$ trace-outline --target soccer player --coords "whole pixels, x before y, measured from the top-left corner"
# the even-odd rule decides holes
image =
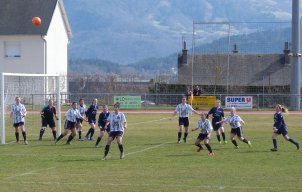
[[[53,104],[53,100],[51,99],[50,98],[48,106],[44,107],[41,112],[42,124],[40,131],[39,140],[42,140],[42,138],[46,128],[47,128],[47,124],[52,130],[52,132],[54,140],[56,139],[56,125],[54,120],[54,116],[58,121],[58,118],[56,114],[56,109],[54,105]]]
[[[21,103],[21,99],[20,97],[16,97],[15,99],[15,103],[13,105],[12,103],[10,117],[11,119],[13,116],[13,125],[15,129],[15,131],[16,143],[19,144],[19,129],[21,130],[23,137],[25,146],[26,145],[28,145],[28,142],[26,136],[25,123],[25,119],[27,112],[25,106]]]
[[[220,144],[221,144],[221,140],[220,135],[221,133],[223,140],[224,144],[228,143],[227,142],[226,139],[223,125],[221,123],[215,124],[220,121],[224,118],[224,111],[221,107],[221,102],[220,100],[216,100],[216,106],[211,109],[208,113],[207,118],[210,116],[208,115],[212,115],[212,125],[216,134],[217,139]]]
[[[79,100],[79,105],[77,105],[77,108],[80,113],[82,117],[85,117],[86,105],[84,104],[84,100],[85,99],[81,98]],[[85,140],[83,139],[82,138],[82,132],[83,124],[82,126],[83,120],[84,119],[81,119],[77,118],[77,122],[76,127],[78,132],[79,138],[78,140],[81,141]]]
[[[97,104],[98,100],[96,99],[97,98],[93,99],[92,103],[88,109],[85,114],[88,119],[88,121],[91,127],[88,131],[85,137],[86,140],[92,140],[90,141],[94,140],[93,137],[95,131],[96,125],[96,115],[98,110],[98,106]]]
[[[229,123],[231,127],[231,129],[230,138],[232,142],[235,146],[235,148],[239,148],[239,147],[235,139],[236,134],[240,140],[245,143],[249,145],[249,147],[252,147],[251,142],[247,140],[243,137],[242,127],[241,124],[245,124],[245,123],[240,116],[236,114],[236,109],[233,107],[232,107],[230,112],[230,116],[229,116],[223,120],[218,122],[216,122],[216,124],[225,123]]]
[[[112,141],[116,138],[120,152],[120,159],[123,159],[124,157],[124,148],[122,142],[123,135],[124,131],[127,127],[127,123],[125,115],[121,112],[119,111],[120,109],[120,102],[119,104],[118,102],[114,104],[114,112],[111,112],[107,119],[106,126],[105,124],[105,129],[107,129],[110,124],[110,132],[107,143],[102,160],[106,160]]]
[[[73,102],[70,109],[66,112],[66,119],[64,127],[64,132],[55,140],[55,144],[69,133],[70,130],[71,132],[71,133],[68,139],[66,144],[70,144],[73,139],[76,135],[76,128],[77,118],[82,119],[86,121],[87,121],[80,113],[77,108],[77,103],[75,102]]]
[[[107,122],[108,117],[110,114],[110,112],[108,110],[108,106],[106,105],[103,106],[103,111],[100,113],[98,121],[98,125],[100,129],[100,133],[99,137],[98,137],[96,142],[95,147],[98,147],[98,145],[104,135],[105,131],[108,133],[109,133],[110,129],[108,128],[109,124],[108,126],[107,124],[107,129],[105,129],[105,126]]]
[[[178,137],[178,141],[176,142],[180,143],[181,138],[183,130],[183,126],[185,129],[184,137],[183,139],[185,143],[188,135],[189,121],[189,116],[191,112],[195,113],[195,114],[199,115],[199,113],[193,109],[191,105],[187,104],[187,101],[185,97],[183,97],[182,100],[182,102],[176,106],[176,108],[173,114],[171,120],[178,112],[179,116],[179,126]]]
[[[282,113],[287,113],[288,111],[289,110],[285,107],[279,104],[277,105],[276,106],[276,112],[274,115],[274,121],[272,138],[273,140],[273,146],[275,147],[270,150],[273,151],[278,151],[277,145],[277,141],[276,139],[278,135],[282,134],[285,140],[289,141],[290,142],[295,145],[298,151],[300,147],[298,142],[297,142],[288,136],[286,125],[283,118]]]
[[[198,128],[201,131],[195,142],[195,145],[198,147],[197,152],[198,152],[203,149],[202,145],[199,143],[202,141],[204,141],[204,143],[207,148],[209,152],[208,154],[209,156],[213,156],[214,154],[212,151],[211,147],[209,144],[209,142],[211,138],[211,133],[213,128],[212,127],[210,121],[206,118],[207,114],[202,112],[200,120],[198,121],[197,128],[193,129],[192,130],[192,131],[196,131]]]

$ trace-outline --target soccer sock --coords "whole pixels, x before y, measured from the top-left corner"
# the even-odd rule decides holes
[[[24,132],[26,131],[22,132],[22,134],[25,142],[26,140],[26,132]]]
[[[291,138],[290,137],[288,141],[296,145],[297,145],[297,142],[295,141]]]
[[[71,133],[67,141],[67,143],[70,143],[74,137]]]
[[[19,132],[15,132],[16,141],[19,141]]]
[[[88,138],[91,132],[92,128],[90,128],[86,135],[87,139]]]
[[[178,141],[180,141],[182,134],[182,132],[178,132]]]
[[[118,145],[120,152],[123,153],[123,149],[124,151],[123,146],[122,144],[120,145]]]
[[[40,130],[40,137],[41,139],[43,135],[45,131],[45,130],[46,129],[42,128]]]
[[[184,139],[186,139],[188,135],[188,133],[184,133]]]
[[[242,141],[245,143],[248,143],[248,141],[244,138]]]
[[[100,137],[98,137],[96,143],[96,145],[98,145],[102,138]]]
[[[212,150],[210,145],[209,144],[205,144],[205,145],[210,153],[212,153]]]
[[[202,149],[203,149],[202,145],[200,143],[196,145],[198,147]]]
[[[220,142],[221,140],[220,135],[216,135],[218,141]]]
[[[106,145],[104,153],[104,156],[107,156],[109,152],[110,146],[111,145]]]
[[[221,134],[223,139],[224,142],[226,140],[225,133],[226,132],[222,132]]]
[[[78,131],[79,137],[79,139],[81,139],[82,133],[82,131]]]
[[[232,143],[236,146],[238,146],[236,140],[232,140]]]
[[[273,144],[275,149],[277,149],[277,140],[275,139],[273,139]]]
[[[57,141],[61,140],[64,136],[62,133],[57,139]]]
[[[56,130],[52,131],[53,137],[55,141],[56,139]]]
[[[91,133],[90,138],[94,138],[93,137],[95,131],[92,127],[91,129]]]

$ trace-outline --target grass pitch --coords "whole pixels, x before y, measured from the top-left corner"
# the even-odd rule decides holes
[[[247,123],[243,128],[245,137],[252,142],[253,148],[237,140],[240,148],[236,150],[230,141],[225,145],[218,145],[214,132],[211,144],[215,156],[209,157],[206,150],[197,153],[196,148],[193,144],[199,132],[190,132],[187,143],[176,144],[177,136],[177,119],[169,120],[170,114],[125,114],[129,124],[124,136],[125,159],[120,160],[118,147],[116,143],[112,144],[107,161],[101,161],[107,136],[100,142],[100,148],[94,148],[94,142],[73,140],[72,145],[65,145],[66,138],[54,146],[50,129],[46,130],[43,141],[38,141],[39,127],[31,127],[27,123],[27,131],[30,144],[26,146],[22,144],[14,144],[14,135],[12,127],[7,127],[7,140],[9,144],[0,146],[0,191],[107,191],[233,191],[302,191],[302,156],[301,151],[297,151],[295,146],[285,141],[280,135],[278,139],[279,152],[269,152],[273,145],[271,140],[273,113],[269,115],[243,115],[241,116]],[[285,115],[290,137],[302,142],[302,133],[300,123],[301,115]],[[195,127],[198,118],[195,114],[191,119],[191,128]],[[225,129],[228,137],[231,128],[227,125]],[[84,132],[88,130],[89,125],[85,124]]]

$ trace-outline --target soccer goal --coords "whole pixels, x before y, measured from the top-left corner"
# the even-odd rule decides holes
[[[27,115],[25,119],[25,127],[28,134],[29,140],[34,140],[38,138],[39,131],[41,127],[41,119],[40,112],[42,108],[48,104],[49,99],[52,99],[54,101],[57,112],[58,119],[56,123],[57,131],[58,134],[61,134],[61,92],[65,92],[67,88],[66,78],[58,75],[38,74],[31,74],[9,73],[1,73],[0,85],[1,97],[0,108],[1,144],[6,144],[6,138],[8,142],[14,142],[14,131],[12,119],[10,118],[11,106],[15,101],[16,96],[21,98],[21,103],[25,105],[27,111]]]

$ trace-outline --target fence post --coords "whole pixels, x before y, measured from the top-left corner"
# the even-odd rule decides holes
[[[1,86],[0,84],[1,90],[1,124],[2,128],[1,137],[1,144],[5,144],[5,111],[4,98],[5,100],[4,91],[4,75],[5,74],[1,73]]]
[[[259,94],[257,94],[257,109],[259,112]]]

